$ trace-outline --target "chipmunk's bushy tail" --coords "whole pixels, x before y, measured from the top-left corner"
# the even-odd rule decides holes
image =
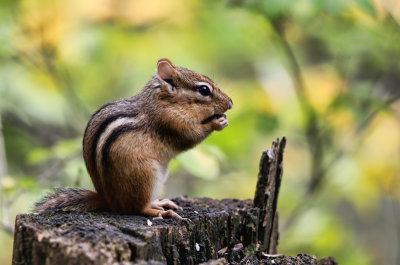
[[[58,188],[53,192],[48,194],[40,201],[35,204],[35,211],[40,212],[61,210],[66,211],[76,211],[81,212],[106,210],[107,208],[106,204],[97,192],[88,190],[81,189],[67,188]]]

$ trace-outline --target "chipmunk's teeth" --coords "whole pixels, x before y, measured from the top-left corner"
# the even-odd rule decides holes
[[[215,114],[209,117],[202,121],[202,124],[204,124],[212,121],[215,120],[219,119],[223,117],[224,118],[226,118],[226,114],[224,113],[222,114]]]
[[[216,114],[212,115],[209,117],[205,119],[200,123],[204,124],[210,122],[214,120],[216,120],[220,118],[225,116],[226,118],[226,115],[224,114]]]

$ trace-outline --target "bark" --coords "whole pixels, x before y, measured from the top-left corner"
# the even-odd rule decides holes
[[[256,223],[247,222],[246,226],[242,225],[245,219],[256,220],[252,212],[248,213],[252,205],[252,200],[243,201],[234,199],[216,200],[205,198],[192,198],[183,197],[172,199],[184,209],[178,213],[189,220],[178,221],[173,219],[151,220],[143,216],[123,215],[116,215],[104,213],[95,213],[57,212],[50,214],[26,214],[17,216],[13,258],[13,264],[110,264],[122,262],[137,262],[141,260],[154,260],[153,264],[196,264],[217,257],[217,251],[227,246],[243,241],[252,242],[244,232],[250,231],[256,228]]]
[[[268,256],[262,254],[263,253],[248,255],[238,262],[234,262],[234,264],[241,265],[304,265],[339,265],[332,257],[324,258],[319,260],[314,256],[303,254],[299,254],[295,257],[286,257],[282,255]],[[222,258],[216,260],[211,260],[205,263],[200,264],[202,265],[221,265],[230,264],[226,259]]]
[[[277,140],[273,144],[271,149],[264,152],[260,164],[260,171],[254,200],[196,198],[180,197],[172,199],[184,209],[178,212],[185,220],[166,219],[162,220],[152,220],[145,216],[121,215],[89,212],[85,213],[69,212],[35,213],[18,215],[16,219],[14,241],[13,264],[171,264],[334,264],[330,259],[328,263],[318,263],[315,257],[304,255],[296,258],[270,255],[266,253],[276,253],[278,238],[277,198],[282,174],[282,162],[285,139]]]
[[[273,254],[277,252],[277,247],[279,235],[278,230],[278,222],[277,207],[278,195],[282,177],[283,167],[282,163],[283,161],[283,153],[286,143],[285,136],[280,143],[278,138],[272,144],[272,148],[263,152],[260,163],[260,167],[258,175],[258,180],[255,193],[253,206],[260,209],[259,228],[260,233],[258,237],[260,250]]]

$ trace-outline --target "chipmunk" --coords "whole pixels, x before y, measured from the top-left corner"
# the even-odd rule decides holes
[[[222,130],[229,124],[225,112],[233,107],[233,101],[209,78],[187,69],[175,66],[169,59],[163,58],[157,61],[157,71],[139,94],[128,99],[122,99],[111,102],[103,106],[93,114],[85,130],[83,141],[83,154],[86,166],[94,185],[96,191],[69,188],[57,190],[35,205],[38,212],[52,210],[95,211],[109,211],[122,214],[142,214],[162,218],[166,217],[181,218],[174,210],[181,208],[170,200],[154,200],[160,188],[166,180],[169,161],[180,153],[193,147],[202,141],[215,130]],[[167,206],[170,210],[162,208]]]

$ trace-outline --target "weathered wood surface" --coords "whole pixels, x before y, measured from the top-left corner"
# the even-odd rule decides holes
[[[278,240],[277,200],[282,174],[282,162],[285,139],[273,141],[272,148],[264,152],[260,164],[260,171],[254,200],[195,198],[181,197],[172,199],[184,209],[177,213],[188,220],[151,220],[144,216],[124,215],[117,215],[105,213],[92,213],[60,212],[18,215],[16,219],[14,241],[13,264],[171,264],[229,264],[336,264],[334,263],[319,263],[314,257],[305,255],[294,258],[267,256],[266,253],[275,253]]]
[[[260,209],[259,226],[258,231],[259,249],[268,253],[274,254],[277,253],[277,247],[279,235],[278,230],[278,222],[277,207],[278,197],[283,171],[283,154],[286,143],[285,137],[280,142],[278,138],[272,143],[272,147],[264,152],[263,153],[260,162],[260,166],[255,194],[253,203],[253,207]]]
[[[242,241],[251,243],[253,239],[248,239],[246,234],[252,235],[257,226],[251,220],[257,221],[257,217],[253,217],[252,200],[243,201],[231,199],[221,200],[216,200],[205,198],[187,198],[183,197],[174,199],[177,204],[183,207],[183,211],[177,211],[181,216],[191,221],[178,221],[173,219],[151,220],[143,216],[123,215],[114,215],[103,213],[91,213],[57,212],[50,214],[26,214],[17,216],[13,260],[13,264],[111,264],[121,262],[130,262],[150,259],[170,264],[196,264],[217,257],[217,251],[227,246],[236,244]]]
[[[282,255],[268,256],[262,254],[262,253],[258,252],[253,254],[248,255],[238,262],[234,262],[228,263],[227,259],[221,258],[216,260],[212,260],[200,265],[222,265],[226,264],[247,265],[338,265],[338,263],[331,257],[319,259],[319,260],[314,256],[303,254],[299,254],[295,257],[286,257]]]

